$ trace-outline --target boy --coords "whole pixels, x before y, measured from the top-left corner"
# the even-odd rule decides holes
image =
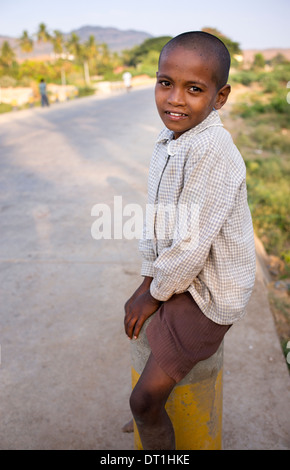
[[[125,330],[129,338],[137,338],[141,328],[147,318],[156,312],[146,331],[151,350],[151,354],[138,382],[131,395],[130,404],[144,449],[175,449],[174,430],[165,409],[167,399],[174,386],[187,374],[198,361],[208,358],[217,350],[230,326],[244,315],[246,306],[253,288],[255,276],[255,250],[251,217],[247,202],[245,165],[229,134],[223,127],[217,112],[226,102],[231,88],[227,83],[230,65],[230,55],[224,44],[216,37],[204,32],[188,32],[175,37],[165,45],[160,55],[155,92],[156,105],[161,118],[166,127],[160,134],[155,147],[149,171],[148,200],[150,207],[157,207],[154,217],[154,232],[150,239],[146,238],[146,227],[139,247],[143,258],[142,268],[143,282],[125,305]],[[170,214],[170,224],[164,225],[164,212],[160,206],[198,208],[198,242],[194,232],[184,235],[178,228],[178,209]],[[174,234],[168,225],[175,226]],[[158,237],[162,226],[162,236]]]

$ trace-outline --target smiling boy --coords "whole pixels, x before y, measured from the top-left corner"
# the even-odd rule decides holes
[[[175,140],[186,131],[193,128],[199,124],[210,114],[213,109],[220,109],[226,102],[231,89],[227,81],[227,75],[224,70],[228,68],[230,63],[230,57],[228,53],[223,55],[216,53],[219,49],[209,49],[203,36],[207,37],[207,33],[201,33],[202,40],[198,46],[195,38],[195,45],[191,47],[187,35],[183,35],[184,41],[179,36],[179,42],[175,47],[168,44],[161,54],[159,62],[159,69],[157,73],[157,83],[155,95],[157,108],[160,116],[166,127],[174,132]]]
[[[174,386],[189,372],[196,363],[209,357],[216,352],[230,326],[243,316],[253,288],[255,276],[255,250],[251,217],[247,201],[245,164],[229,134],[223,127],[217,111],[226,103],[231,88],[227,82],[230,64],[230,56],[224,44],[216,37],[204,32],[188,32],[173,38],[163,49],[160,56],[155,93],[157,109],[165,127],[159,136],[151,160],[148,185],[148,204],[156,209],[154,216],[154,237],[146,238],[148,231],[144,226],[144,236],[140,242],[143,282],[125,305],[125,330],[129,338],[137,338],[145,321],[155,312],[146,332],[152,352],[138,382],[131,395],[130,404],[144,449],[175,449],[174,430],[165,409],[167,399]],[[158,228],[165,222],[161,207],[177,207],[176,214],[181,207],[198,207],[198,243],[190,243],[190,238],[196,238],[196,233],[187,233],[185,241],[182,231],[178,230],[178,217],[174,221],[176,230],[172,231],[166,226],[162,237],[158,237]]]

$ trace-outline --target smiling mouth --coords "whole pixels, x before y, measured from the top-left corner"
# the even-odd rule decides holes
[[[169,112],[171,111],[165,111],[165,114],[169,115],[173,117],[187,117],[187,115],[183,113]]]

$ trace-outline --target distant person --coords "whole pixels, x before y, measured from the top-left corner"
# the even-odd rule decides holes
[[[157,140],[150,165],[148,187],[148,207],[155,209],[151,219],[145,218],[144,234],[140,242],[140,250],[143,260],[141,272],[144,280],[125,305],[125,330],[128,337],[137,341],[139,333],[147,318],[155,314],[146,330],[151,352],[146,365],[130,397],[130,404],[144,450],[175,450],[175,433],[165,407],[167,399],[175,385],[183,379],[198,362],[207,359],[216,352],[230,327],[243,317],[254,285],[256,260],[252,220],[247,201],[246,176],[245,164],[228,131],[223,128],[218,112],[226,102],[231,88],[227,82],[230,64],[230,55],[223,42],[213,35],[204,32],[194,31],[179,35],[166,44],[160,55],[155,92],[156,105],[160,116],[165,126]],[[172,208],[167,218],[164,208]]]
[[[123,79],[125,87],[127,91],[128,93],[131,87],[131,82],[132,76],[130,72],[125,72],[123,75]]]
[[[41,97],[41,105],[42,107],[49,106],[49,102],[47,96],[46,88],[46,84],[43,78],[40,80],[39,89]]]

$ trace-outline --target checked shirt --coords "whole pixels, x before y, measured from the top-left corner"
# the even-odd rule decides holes
[[[154,149],[150,165],[148,183],[148,201],[143,234],[139,247],[142,258],[142,275],[153,277],[150,289],[152,296],[161,301],[166,301],[174,294],[189,291],[205,315],[217,324],[232,324],[243,316],[254,285],[256,261],[253,229],[251,216],[247,201],[246,170],[244,162],[229,133],[224,129],[217,111],[213,110],[203,122],[181,135],[177,140],[173,140],[173,132],[166,128],[160,133]]]

